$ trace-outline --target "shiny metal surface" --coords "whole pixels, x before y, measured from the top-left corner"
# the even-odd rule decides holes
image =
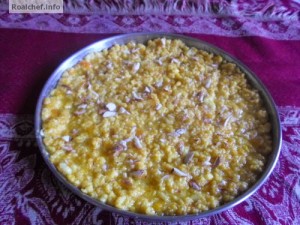
[[[260,188],[263,183],[267,180],[274,168],[280,154],[282,135],[280,122],[277,110],[271,95],[259,79],[245,66],[241,62],[214,46],[200,40],[181,35],[164,33],[137,33],[135,34],[128,34],[116,36],[102,40],[88,46],[77,52],[64,61],[52,74],[46,83],[39,97],[35,114],[35,133],[40,151],[47,165],[57,178],[75,194],[98,207],[112,212],[119,213],[149,221],[182,221],[194,219],[202,217],[210,216],[231,208],[237,205],[249,197]],[[40,131],[42,127],[41,118],[41,111],[44,98],[49,95],[50,91],[55,87],[63,72],[74,65],[85,57],[89,52],[100,51],[108,48],[115,44],[125,44],[130,41],[134,41],[140,43],[145,43],[150,39],[165,37],[171,39],[180,39],[190,47],[194,47],[210,52],[221,55],[228,61],[237,64],[241,70],[245,73],[248,80],[259,92],[269,113],[270,120],[272,125],[273,151],[269,158],[265,169],[258,181],[245,192],[232,201],[214,209],[196,214],[193,214],[181,216],[155,216],[135,213],[118,209],[109,205],[103,203],[85,194],[66,180],[62,174],[60,174],[53,164],[49,161],[48,153],[43,143],[43,140]]]

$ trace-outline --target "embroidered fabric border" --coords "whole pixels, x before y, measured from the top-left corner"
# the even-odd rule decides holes
[[[219,1],[181,0],[172,0],[166,1],[158,0],[146,1],[142,0],[114,1],[100,1],[64,0],[64,14],[8,14],[8,0],[0,2],[0,27],[5,28],[13,28],[63,32],[90,33],[117,33],[140,32],[166,32],[187,33],[210,34],[235,37],[242,36],[249,36],[253,35],[282,40],[300,40],[300,5],[299,1],[287,1],[279,0],[273,1],[267,0],[257,1],[241,0],[229,1],[223,0]]]
[[[234,37],[249,36],[258,36],[281,40],[300,40],[300,23],[291,20],[279,21],[262,21],[253,19],[232,17],[213,17],[191,16],[173,16],[161,15],[125,16],[103,15],[87,15],[57,14],[46,15],[30,14],[10,14],[7,12],[0,11],[0,28],[11,28],[26,29],[61,32],[82,33],[121,33],[144,32],[163,32],[186,33],[190,33],[207,34]]]

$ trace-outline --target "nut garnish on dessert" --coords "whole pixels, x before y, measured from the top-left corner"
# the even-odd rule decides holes
[[[237,65],[228,62],[221,57],[205,51],[187,47],[182,41],[162,38],[149,41],[145,44],[129,43],[125,45],[115,45],[109,49],[89,54],[75,66],[64,72],[57,86],[44,101],[42,112],[42,127],[41,134],[51,160],[58,170],[74,185],[87,194],[103,202],[125,210],[146,214],[169,215],[182,215],[196,213],[214,208],[233,199],[249,188],[258,178],[264,167],[272,145],[268,115],[257,90],[251,87]]]

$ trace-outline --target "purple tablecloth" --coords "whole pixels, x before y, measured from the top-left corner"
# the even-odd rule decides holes
[[[149,224],[136,219],[105,211],[95,207],[74,195],[55,179],[44,163],[35,142],[33,130],[33,115],[37,98],[45,82],[54,69],[68,56],[86,45],[109,36],[117,32],[150,31],[159,30],[169,32],[178,32],[206,41],[223,49],[242,61],[262,80],[271,93],[278,107],[283,129],[283,143],[280,159],[271,176],[263,186],[250,198],[237,206],[218,215],[186,222],[170,223],[153,223],[157,224],[273,224],[300,224],[300,84],[300,36],[299,21],[294,12],[281,19],[265,21],[249,17],[208,17],[177,15],[168,16],[160,15],[133,15],[101,16],[97,14],[33,15],[8,14],[5,10],[0,11],[0,81],[0,190],[0,224],[142,224]],[[290,4],[288,9],[293,9]]]

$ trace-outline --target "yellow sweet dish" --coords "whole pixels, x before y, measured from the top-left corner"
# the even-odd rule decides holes
[[[249,85],[245,76],[235,64],[226,62],[222,57],[205,51],[187,47],[182,41],[159,38],[143,44],[131,42],[125,45],[115,45],[109,49],[89,54],[75,66],[65,71],[57,86],[43,102],[42,117],[42,126],[43,140],[52,162],[67,179],[85,193],[102,202],[124,210],[146,214],[167,215],[182,215],[196,213],[211,209],[230,201],[246,190],[256,181],[263,170],[272,145],[268,114],[257,91]]]

